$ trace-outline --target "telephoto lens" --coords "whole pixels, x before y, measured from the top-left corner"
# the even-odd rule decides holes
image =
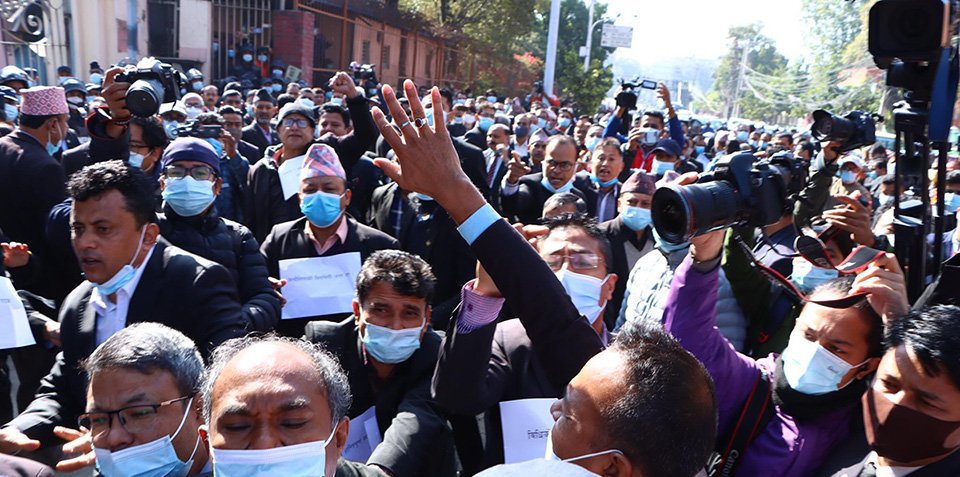
[[[671,184],[658,188],[653,196],[652,209],[652,219],[658,234],[666,242],[677,244],[689,241],[692,237],[704,234],[714,230],[730,227],[744,219],[746,213],[744,201],[737,189],[728,181],[719,180],[710,182],[682,186]]]
[[[134,116],[141,117],[149,117],[158,113],[161,104],[164,97],[164,88],[160,81],[151,79],[141,79],[134,82],[127,91],[126,98],[127,107]]]

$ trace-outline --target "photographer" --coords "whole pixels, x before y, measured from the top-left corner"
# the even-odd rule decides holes
[[[636,101],[636,94],[632,92],[624,92],[633,96],[632,106],[618,99],[618,108],[608,123],[604,132],[604,137],[615,137],[622,143],[628,143],[627,152],[625,156],[625,163],[629,165],[629,169],[640,169],[651,173],[654,156],[653,149],[662,136],[665,125],[663,112],[657,111],[647,111],[642,114],[639,127],[631,130],[629,137],[624,137],[619,133],[623,119],[628,112],[629,108],[635,107]],[[656,88],[657,98],[663,101],[669,123],[669,138],[673,139],[677,144],[683,144],[685,139],[683,134],[682,125],[673,108],[669,91],[665,84],[659,83]],[[645,131],[656,130],[656,134],[645,134]]]
[[[204,138],[214,149],[220,158],[222,184],[215,202],[218,213],[224,218],[238,222],[243,223],[244,219],[244,198],[247,186],[246,180],[251,165],[246,158],[239,154],[237,141],[230,131],[225,128],[226,120],[218,113],[202,113],[196,119],[197,125],[208,126],[221,126],[219,137],[215,138]]]
[[[889,253],[873,263],[854,280],[845,278],[827,282],[813,291],[809,298],[817,300],[837,299],[862,291],[869,295],[849,308],[829,308],[812,302],[804,306],[784,353],[756,360],[735,352],[713,325],[718,273],[725,230],[719,230],[692,238],[690,253],[677,270],[663,316],[665,328],[705,365],[715,382],[719,412],[719,436],[735,436],[738,419],[750,399],[751,389],[771,389],[773,408],[768,417],[758,417],[755,437],[737,449],[739,455],[733,475],[760,475],[774,468],[785,477],[810,475],[848,434],[852,420],[861,412],[857,405],[866,387],[866,380],[880,363],[882,324],[896,318],[909,309],[903,275],[893,255]],[[718,448],[727,450],[727,439],[719,439]]]

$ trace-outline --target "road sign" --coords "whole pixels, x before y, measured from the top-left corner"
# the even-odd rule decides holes
[[[604,24],[602,29],[601,44],[602,47],[611,48],[630,48],[632,45],[633,27],[627,26],[620,26],[609,24]]]

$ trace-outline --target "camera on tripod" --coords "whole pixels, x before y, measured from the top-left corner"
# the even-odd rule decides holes
[[[158,113],[161,104],[175,102],[181,98],[181,90],[184,86],[180,73],[171,66],[152,57],[142,58],[136,65],[128,66],[124,71],[116,75],[113,81],[132,83],[126,94],[126,102],[127,108],[135,117],[149,117]]]
[[[811,133],[814,139],[820,142],[833,141],[843,143],[836,151],[841,152],[847,152],[855,149],[873,144],[876,140],[876,122],[882,122],[882,117],[877,115],[860,111],[852,111],[842,117],[836,116],[826,110],[815,110],[813,114],[814,122],[811,128]]]
[[[789,152],[783,151],[767,159],[759,160],[750,152],[727,156],[719,161],[712,172],[701,175],[697,183],[683,186],[670,183],[656,190],[652,202],[652,218],[657,234],[667,242],[677,244],[685,242],[693,237],[717,230],[734,226],[744,226],[761,227],[775,223],[793,206],[794,197],[802,190],[806,182],[807,169],[803,162],[795,159]]]

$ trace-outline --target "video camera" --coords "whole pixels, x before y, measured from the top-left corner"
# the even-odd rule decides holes
[[[380,84],[376,76],[375,68],[375,64],[360,64],[356,62],[351,62],[350,69],[356,84],[360,85],[368,81],[376,84]]]
[[[825,110],[815,110],[813,114],[814,122],[811,128],[811,133],[814,139],[820,142],[837,141],[843,145],[837,148],[838,152],[846,152],[873,144],[876,140],[876,122],[882,122],[882,118],[878,115],[859,111],[852,111],[840,118]]]
[[[142,58],[136,65],[128,66],[113,79],[117,82],[132,83],[126,94],[126,102],[127,108],[135,117],[149,117],[157,114],[161,104],[175,102],[181,98],[181,92],[185,86],[180,73],[171,66],[152,57]]]
[[[656,89],[658,82],[650,80],[641,80],[637,79],[631,82],[621,79],[619,89],[615,99],[617,106],[623,108],[628,111],[636,108],[638,96],[636,90],[640,88],[653,90]]]
[[[202,139],[207,139],[211,138],[216,139],[222,135],[223,127],[222,125],[204,125],[197,121],[193,120],[188,122],[177,128],[177,138],[192,137]]]
[[[666,242],[677,244],[687,242],[693,237],[717,230],[734,226],[761,227],[778,222],[786,211],[791,210],[796,197],[802,190],[806,182],[807,171],[806,164],[793,158],[792,154],[784,151],[776,154],[770,158],[759,160],[751,153],[743,153],[727,156],[719,161],[712,172],[701,175],[697,183],[683,186],[671,184],[656,189],[652,202],[652,220],[657,233]]]

